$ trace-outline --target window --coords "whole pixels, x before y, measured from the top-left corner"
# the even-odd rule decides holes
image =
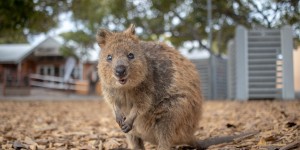
[[[37,69],[38,72],[37,73],[41,75],[45,75],[54,76],[55,74],[55,69],[53,65],[42,65],[38,66],[38,71]]]

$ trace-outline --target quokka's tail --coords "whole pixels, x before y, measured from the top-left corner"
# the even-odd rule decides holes
[[[236,140],[242,140],[249,137],[259,133],[259,131],[254,131],[252,132],[247,132],[236,135],[223,136],[219,137],[214,137],[198,141],[197,146],[196,145],[197,149],[198,150],[204,150],[208,148],[210,146],[219,144],[232,142]]]

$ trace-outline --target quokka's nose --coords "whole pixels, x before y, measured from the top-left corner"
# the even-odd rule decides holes
[[[115,75],[119,77],[124,77],[126,74],[126,67],[124,65],[120,65],[116,67],[115,70]]]

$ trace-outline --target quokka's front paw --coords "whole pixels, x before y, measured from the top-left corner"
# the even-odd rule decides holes
[[[116,122],[118,123],[119,127],[122,127],[124,122],[126,118],[121,115],[117,115],[116,118]]]
[[[128,133],[132,128],[132,123],[129,123],[125,121],[125,123],[124,121],[121,127],[121,128],[124,133]]]

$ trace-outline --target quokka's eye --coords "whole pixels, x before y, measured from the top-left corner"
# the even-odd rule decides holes
[[[110,55],[108,55],[106,59],[108,61],[112,61],[112,56]]]
[[[128,59],[134,59],[134,54],[130,53],[127,55]]]

